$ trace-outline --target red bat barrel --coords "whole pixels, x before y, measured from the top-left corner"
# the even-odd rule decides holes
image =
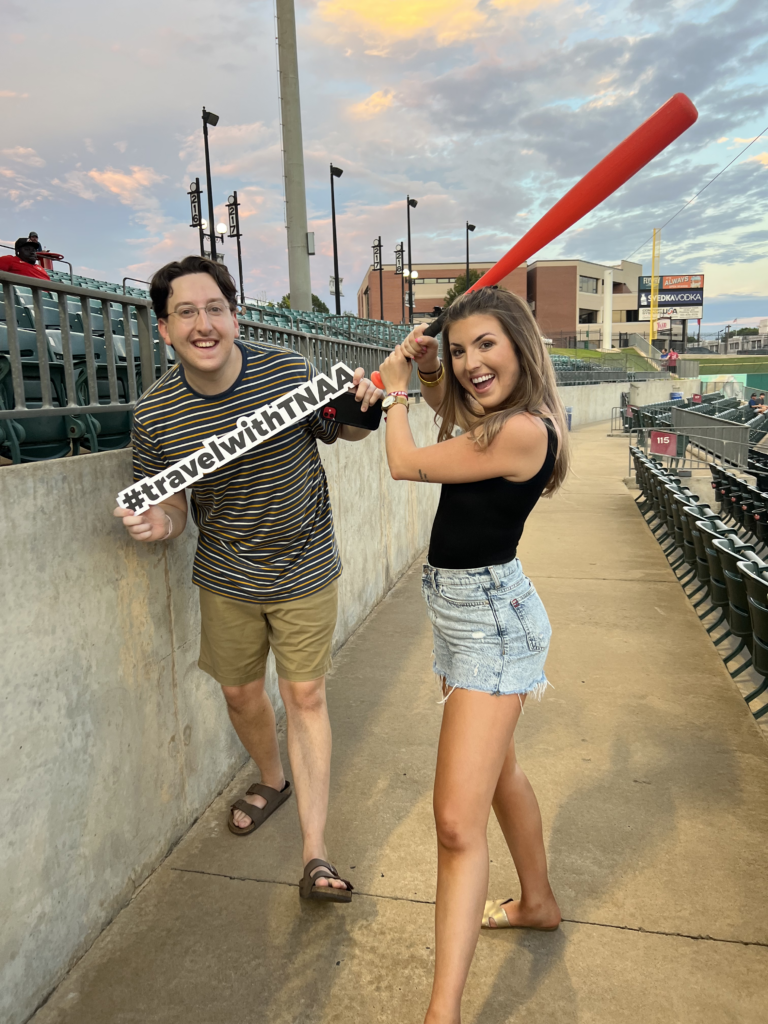
[[[671,98],[604,158],[575,185],[491,268],[468,290],[472,290],[496,284],[531,256],[572,226],[620,187],[675,140],[697,120],[698,112],[689,98],[684,93],[677,93]]]
[[[698,119],[698,112],[690,99],[684,93],[677,93],[671,98],[604,158],[575,185],[491,268],[467,290],[471,291],[496,284],[529,258],[573,225],[613,193],[676,139]],[[440,332],[443,320],[441,315],[427,327],[423,334],[433,337]],[[382,387],[379,372],[375,372],[370,377],[377,387]]]

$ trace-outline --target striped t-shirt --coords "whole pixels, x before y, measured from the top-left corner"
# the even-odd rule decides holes
[[[192,517],[200,530],[192,578],[198,586],[230,598],[252,602],[285,601],[313,594],[341,574],[341,563],[335,540],[329,491],[315,440],[334,443],[340,428],[314,412],[192,484]],[[237,342],[243,356],[241,373],[230,388],[217,395],[203,395],[191,389],[180,366],[173,367],[142,396],[135,409],[133,432],[133,479],[154,475],[199,449],[203,439],[235,429],[239,417],[250,414],[315,376],[308,361],[296,353],[257,349]]]

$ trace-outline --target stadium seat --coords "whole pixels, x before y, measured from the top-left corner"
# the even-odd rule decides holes
[[[750,561],[739,561],[737,568],[743,580],[747,596],[752,629],[752,658],[754,670],[764,680],[758,687],[744,697],[748,705],[768,689],[768,568],[760,566]],[[768,712],[768,702],[758,710],[753,712],[754,717],[759,719]]]
[[[3,454],[15,463],[41,461],[80,453],[80,439],[98,432],[98,425],[86,416],[55,415],[3,420],[4,440]],[[41,380],[37,362],[27,361],[22,364],[25,397],[27,408],[34,408],[42,404]],[[11,412],[16,406],[9,356],[0,355],[0,408]],[[51,364],[52,401],[55,406],[62,406],[66,404],[63,375],[55,372],[64,369],[58,365]]]
[[[743,638],[747,646],[751,647],[751,630],[746,591],[743,580],[737,568],[739,561],[750,561],[758,565],[765,565],[751,546],[738,538],[730,537],[721,537],[713,541],[713,545],[718,550],[725,581],[729,596],[729,619],[732,631],[735,635]]]

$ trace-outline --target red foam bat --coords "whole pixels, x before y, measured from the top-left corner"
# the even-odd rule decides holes
[[[607,155],[578,182],[488,271],[467,290],[473,291],[479,288],[496,284],[542,248],[576,223],[619,188],[676,139],[698,119],[698,112],[690,99],[684,93],[677,93],[671,98]],[[441,331],[443,317],[439,317],[425,329],[424,334],[434,337]],[[380,375],[375,370],[371,378],[378,388],[382,386]]]
[[[619,188],[698,120],[698,112],[689,98],[684,93],[677,93],[607,155],[575,185],[491,268],[471,286],[470,291],[496,284],[534,254],[582,218]]]

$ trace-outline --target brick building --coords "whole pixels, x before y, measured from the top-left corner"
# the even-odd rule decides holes
[[[638,322],[638,280],[643,274],[642,265],[624,260],[615,265],[605,265],[582,260],[541,260],[520,266],[502,281],[502,285],[527,300],[544,336],[559,340],[579,332],[583,334],[594,323],[596,338],[602,331],[606,281],[611,283],[612,335],[614,344],[618,344],[620,333],[648,334],[649,323]],[[445,296],[458,276],[464,276],[465,263],[413,264],[419,275],[414,284],[414,320],[431,317],[434,307],[443,305]],[[385,264],[383,270],[384,319],[397,323],[407,319],[407,280],[394,272],[395,264]],[[358,316],[379,320],[381,314],[379,275],[370,266],[358,290]],[[483,273],[494,264],[488,262],[472,262],[469,267]]]
[[[434,307],[443,305],[446,293],[452,288],[458,276],[464,276],[466,263],[414,263],[412,268],[420,273],[413,286],[414,306],[414,320],[420,320],[427,316],[431,317]],[[395,264],[383,264],[382,282],[384,303],[384,319],[396,323],[408,320],[408,299],[407,278],[395,273]],[[379,272],[370,265],[358,291],[358,315],[363,318],[381,319]],[[527,296],[526,264],[523,264],[500,282],[502,286],[524,298]],[[483,274],[495,264],[491,262],[470,262],[470,268]]]
[[[606,265],[580,260],[541,260],[529,264],[527,271],[527,299],[544,335],[556,339],[565,334],[572,334],[593,324],[602,326],[605,295],[605,282],[609,280],[612,292],[612,333],[618,340],[618,334],[626,332],[648,333],[648,325],[638,323],[638,279],[643,274],[642,265],[623,260],[618,265]]]

